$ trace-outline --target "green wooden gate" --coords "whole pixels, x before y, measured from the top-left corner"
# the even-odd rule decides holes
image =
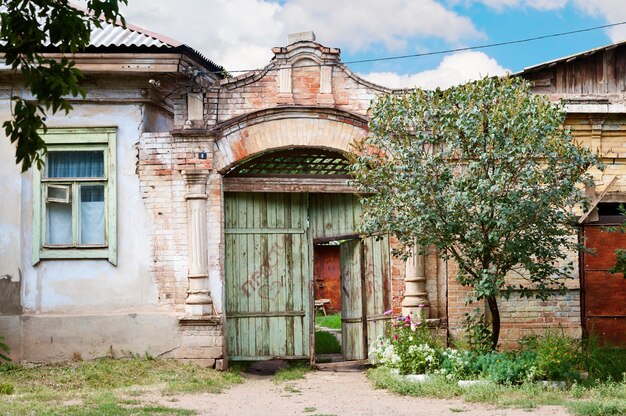
[[[366,358],[367,350],[366,340],[367,336],[366,329],[364,325],[364,315],[363,252],[363,247],[360,238],[343,242],[340,246],[341,272],[342,312],[341,318],[342,324],[342,346],[343,358],[346,360],[361,360]]]
[[[355,234],[361,208],[354,195],[286,193],[244,193],[226,192],[225,197],[225,284],[228,350],[229,360],[259,360],[275,358],[311,358],[312,314],[313,305],[311,252],[314,241],[347,240],[340,245],[342,301],[342,343],[345,360],[367,359],[368,347],[384,330],[384,311],[390,308],[390,273],[389,241],[387,237],[377,240],[373,237],[362,239]]]
[[[342,313],[342,340],[343,356],[345,360],[362,360],[368,358],[368,347],[380,336],[384,335],[384,324],[387,317],[384,313],[390,306],[390,274],[389,241],[387,237],[377,239],[372,236],[364,240],[354,239],[343,242],[340,247],[341,267]]]
[[[228,340],[228,354],[230,360],[259,360],[275,358],[310,358],[310,335],[312,275],[309,260],[309,242],[307,222],[308,199],[306,194],[296,193],[225,193],[225,285]]]

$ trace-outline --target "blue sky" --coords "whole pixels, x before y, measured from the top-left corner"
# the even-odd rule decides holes
[[[424,47],[429,51],[445,50],[459,46],[471,46],[533,37],[549,34],[605,25],[607,21],[601,17],[585,14],[571,5],[559,10],[538,10],[530,8],[508,8],[497,10],[478,3],[460,4],[452,8],[460,14],[470,18],[478,30],[485,34],[485,38],[469,39],[459,44],[448,43],[436,37],[415,39],[415,44],[410,45],[400,53],[419,53]],[[589,32],[521,44],[484,49],[481,50],[495,59],[503,66],[515,72],[534,64],[573,54],[612,42],[604,29]],[[398,61],[376,63],[368,67],[353,65],[361,72],[389,70],[401,73],[410,73],[436,67],[441,60],[441,56],[405,59]],[[376,51],[354,51],[343,49],[342,58],[346,61],[385,55],[390,53],[382,48]]]
[[[187,43],[230,71],[263,67],[272,58],[271,47],[285,45],[288,33],[313,30],[322,45],[341,48],[343,61],[427,52],[513,40],[592,27],[626,20],[626,0],[344,0],[179,0],[130,0],[125,13],[128,21]],[[428,88],[443,87],[486,75],[498,75],[508,71],[516,72],[528,66],[626,39],[626,25],[618,27],[528,43],[453,54],[362,64],[349,65],[352,70],[375,82],[392,87],[422,86]]]

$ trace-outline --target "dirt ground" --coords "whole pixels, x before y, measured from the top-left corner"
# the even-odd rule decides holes
[[[270,375],[246,375],[246,382],[231,388],[221,394],[177,395],[174,402],[165,397],[157,399],[164,405],[196,410],[200,415],[231,416],[331,415],[342,416],[379,415],[383,416],[408,415],[450,415],[477,416],[528,416],[531,412],[533,416],[567,415],[566,410],[560,407],[550,406],[530,410],[516,409],[499,409],[483,405],[467,403],[461,400],[441,400],[399,396],[384,390],[374,390],[362,371],[317,371],[306,374],[305,379],[277,383],[273,381]]]

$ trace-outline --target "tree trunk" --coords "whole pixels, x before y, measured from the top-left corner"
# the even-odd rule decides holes
[[[496,298],[495,296],[487,297],[487,301],[491,315],[492,329],[492,347],[491,345],[492,351],[496,349],[498,343],[500,331],[500,315]]]

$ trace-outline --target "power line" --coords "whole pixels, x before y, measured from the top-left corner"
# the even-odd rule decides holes
[[[437,55],[471,50],[484,49],[508,45],[524,43],[551,38],[559,37],[586,32],[613,27],[626,24],[626,21],[588,28],[569,31],[515,40],[481,45],[429,52],[414,54],[394,56],[350,61],[344,62],[344,64],[353,64],[374,62],[427,56]]]
[[[614,27],[626,24],[626,20],[620,22],[581,29],[538,36],[514,40],[473,46],[456,48],[421,53],[374,58],[348,61],[342,61],[343,65],[377,62],[438,55],[472,50],[485,49],[497,47],[531,42],[551,38],[561,37],[576,34]],[[242,73],[256,71],[260,69],[233,70],[227,70],[228,73]],[[319,63],[314,65],[303,65],[300,67],[316,67],[321,65]],[[222,73],[217,70],[210,73]],[[273,68],[269,70],[276,70],[280,68]],[[328,65],[335,65],[333,63]]]

